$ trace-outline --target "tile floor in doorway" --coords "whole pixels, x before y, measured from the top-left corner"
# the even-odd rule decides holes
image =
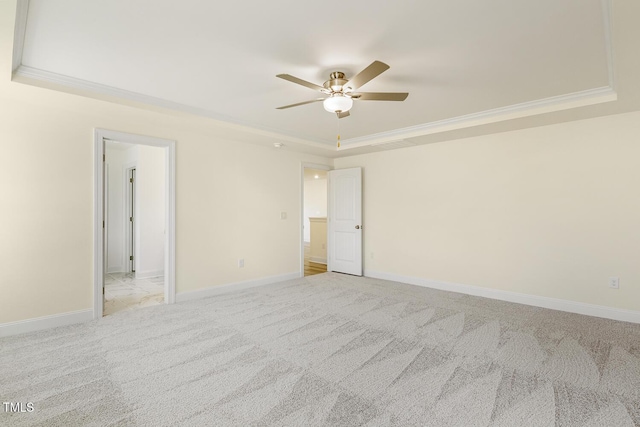
[[[136,279],[133,273],[110,273],[105,275],[105,293],[104,316],[123,311],[160,304],[164,303],[164,277],[162,276],[140,279]]]

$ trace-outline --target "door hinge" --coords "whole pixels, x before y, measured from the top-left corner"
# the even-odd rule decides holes
[[[130,222],[133,222],[133,217],[130,217]]]
[[[130,180],[130,183],[132,183],[134,182],[133,178],[130,178],[129,182]]]
[[[103,162],[107,161],[106,160],[106,154],[103,154]]]
[[[132,256],[130,256],[130,261],[133,261],[134,257]]]
[[[105,227],[105,222],[103,219],[102,224],[103,230]]]
[[[105,289],[103,285],[102,292],[103,290],[103,296],[105,293]]]

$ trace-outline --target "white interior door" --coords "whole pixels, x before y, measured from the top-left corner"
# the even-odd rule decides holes
[[[361,168],[351,168],[328,171],[328,225],[328,271],[332,271],[362,276],[362,177]]]

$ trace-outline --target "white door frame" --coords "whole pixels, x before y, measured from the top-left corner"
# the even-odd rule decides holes
[[[104,203],[104,165],[103,148],[105,139],[126,143],[145,145],[164,148],[166,176],[165,181],[165,210],[166,232],[165,237],[164,298],[165,304],[173,304],[175,300],[175,196],[176,189],[175,178],[176,161],[175,156],[175,141],[102,129],[94,129],[94,251],[93,316],[95,320],[103,317],[103,292],[105,267],[104,260],[104,219],[103,215]]]
[[[123,270],[129,272],[131,271],[130,260],[129,256],[134,256],[134,260],[139,258],[138,254],[131,253],[131,234],[135,233],[135,229],[131,231],[131,224],[129,218],[131,210],[131,188],[129,185],[130,171],[137,168],[137,160],[123,165],[123,193],[126,199],[123,204],[124,209],[123,216],[123,223],[128,225],[124,230],[124,234],[123,241],[125,246],[123,249]],[[137,212],[134,200],[133,212]]]
[[[328,171],[333,169],[333,167],[328,165],[319,164],[303,162],[301,165],[301,187],[300,191],[301,197],[300,229],[300,277],[304,277],[304,190],[305,184],[304,177],[305,179],[304,173],[306,168],[313,169],[324,170]],[[328,187],[327,189],[327,196],[328,194]],[[327,258],[328,260],[328,253]]]
[[[108,213],[109,209],[109,199],[110,198],[106,197],[103,199],[104,203],[104,236],[108,236],[109,224],[110,218]],[[109,165],[105,163],[104,178],[104,190],[105,194],[109,194]],[[108,250],[108,240],[104,240],[104,263],[105,272],[107,271],[109,263]]]

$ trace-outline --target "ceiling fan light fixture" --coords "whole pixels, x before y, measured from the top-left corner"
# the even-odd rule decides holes
[[[326,111],[333,113],[342,112],[346,112],[350,110],[354,104],[352,99],[341,94],[334,94],[323,101],[323,105]]]
[[[311,100],[283,106],[276,109],[282,110],[318,102],[323,100],[323,106],[326,111],[336,114],[339,120],[340,119],[350,116],[349,112],[353,105],[353,100],[364,101],[404,101],[409,94],[396,92],[354,92],[367,83],[391,67],[380,61],[375,61],[350,79],[346,79],[345,74],[340,71],[335,71],[329,74],[329,80],[325,81],[321,86],[298,78],[287,74],[278,74],[276,77],[314,90],[329,96],[328,98],[316,98]]]

